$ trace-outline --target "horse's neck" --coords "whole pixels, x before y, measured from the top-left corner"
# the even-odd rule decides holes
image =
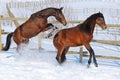
[[[95,26],[95,20],[90,21],[90,20],[86,21],[81,25],[84,25],[83,28],[84,26],[83,30],[84,28],[86,32],[90,34],[93,34]]]
[[[49,10],[45,10],[37,12],[36,15],[40,15],[39,16],[48,18],[49,16],[53,16],[53,15],[55,12],[55,10],[50,9],[52,10],[47,9]]]
[[[93,21],[90,26],[90,33],[93,34],[95,26],[95,21]]]

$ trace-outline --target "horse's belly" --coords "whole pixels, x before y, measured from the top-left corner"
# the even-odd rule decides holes
[[[68,46],[74,47],[81,46],[83,44],[71,44]]]
[[[36,29],[32,28],[34,29],[29,29],[22,31],[22,36],[26,38],[30,38],[35,36],[40,32],[39,29]]]
[[[82,44],[80,40],[79,41],[75,40],[69,40],[71,41],[66,41],[66,45],[68,46],[75,47],[77,46],[81,46]]]
[[[28,38],[30,38],[35,36],[39,33],[30,33],[28,34],[24,34],[23,37]]]

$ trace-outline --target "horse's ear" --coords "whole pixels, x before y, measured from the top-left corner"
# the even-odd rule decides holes
[[[63,7],[61,7],[60,10],[63,10]]]

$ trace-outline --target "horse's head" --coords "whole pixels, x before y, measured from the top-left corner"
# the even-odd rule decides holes
[[[58,21],[64,25],[68,24],[67,23],[67,22],[62,12],[63,7],[61,7],[61,8],[56,10],[55,17]]]
[[[97,15],[96,24],[100,26],[102,29],[106,29],[107,27],[106,23],[105,22],[103,14],[99,12],[98,14],[97,12]]]

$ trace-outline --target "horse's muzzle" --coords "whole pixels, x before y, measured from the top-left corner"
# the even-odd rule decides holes
[[[63,22],[63,25],[66,26],[67,24],[67,22]]]
[[[66,24],[68,23],[64,24],[64,26],[68,25]]]
[[[106,26],[105,25],[103,29],[106,29],[108,27]]]

